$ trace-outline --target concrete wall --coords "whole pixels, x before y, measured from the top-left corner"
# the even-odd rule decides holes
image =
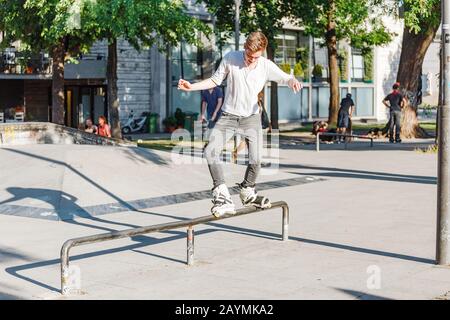
[[[440,61],[439,57],[440,47],[440,43],[437,41],[431,43],[424,60],[422,72],[423,103],[429,104],[437,107],[438,102],[439,84],[439,69]]]
[[[118,92],[120,104],[119,115],[122,121],[129,117],[128,116],[132,109],[135,115],[139,115],[143,112],[147,112],[151,111],[152,101],[152,92],[151,69],[152,63],[151,58],[152,54],[152,50],[143,50],[140,52],[136,51],[129,43],[123,40],[118,40],[117,46],[118,60],[117,73],[118,71]],[[95,59],[99,55],[103,56],[106,63],[108,54],[108,44],[106,40],[95,42],[88,54],[83,56],[88,59]]]
[[[386,95],[392,90],[392,85],[395,83],[397,74],[402,45],[403,25],[403,21],[390,18],[386,18],[384,21],[389,30],[396,33],[397,35],[389,45],[377,47],[375,49],[374,61],[375,89],[374,101],[375,113],[377,120],[386,120],[388,117],[387,110],[381,102]]]
[[[102,137],[94,134],[87,133],[83,131],[46,122],[27,122],[25,123],[10,123],[0,124],[0,146],[24,145],[35,144],[84,144],[107,145],[118,145],[122,146],[134,144],[121,140]]]
[[[138,116],[143,112],[147,112],[151,111],[151,50],[142,50],[141,52],[137,52],[132,46],[125,41],[118,41],[118,85],[120,104],[120,119],[126,119],[130,111],[133,110],[135,115]]]

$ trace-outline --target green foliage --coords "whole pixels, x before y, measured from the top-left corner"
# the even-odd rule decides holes
[[[335,29],[328,35],[335,34],[337,41],[346,40],[354,47],[362,49],[366,49],[376,45],[381,45],[390,42],[393,34],[388,31],[384,24],[379,11],[386,10],[386,5],[385,1],[377,0],[286,0],[285,5],[285,11],[291,13],[290,17],[293,23],[297,24],[304,27],[305,33],[313,36],[317,38],[326,39],[328,25],[330,21],[335,22]]]
[[[88,51],[91,45],[97,40],[123,38],[128,41],[138,50],[155,44],[162,50],[166,49],[166,44],[175,45],[182,39],[190,43],[202,45],[198,36],[200,32],[208,36],[212,31],[202,22],[185,13],[185,6],[181,0],[0,0],[0,29],[6,32],[6,37],[1,45],[7,46],[16,39],[28,44],[34,51],[49,50],[54,46],[64,40],[66,51],[70,55],[76,55]]]
[[[364,81],[369,81],[373,80],[373,51],[369,51],[369,52],[363,54],[364,64]]]
[[[323,66],[320,64],[316,64],[313,69],[312,73],[315,78],[320,78],[318,79],[322,78],[323,74]]]
[[[339,77],[342,81],[346,81],[348,78],[348,54],[347,50],[343,49],[340,49],[338,53],[338,57],[340,61],[339,72]]]
[[[260,30],[269,38],[269,48],[274,52],[276,48],[276,41],[273,40],[275,36],[283,26],[283,19],[286,15],[283,5],[284,0],[267,0],[263,1],[255,0],[241,0],[240,21],[240,31],[246,35],[254,31]],[[225,40],[233,35],[235,19],[235,12],[234,1],[228,0],[197,0],[198,3],[205,3],[209,12],[216,17],[215,26],[216,35],[219,44],[223,44]]]
[[[299,78],[304,78],[305,73],[304,72],[302,65],[302,63],[301,62],[297,62],[294,66],[294,75]]]
[[[38,52],[42,50],[49,50],[56,44],[60,44],[64,39],[67,52],[75,54],[87,51],[88,46],[92,44],[94,40],[94,36],[89,29],[83,27],[83,20],[81,20],[81,29],[76,29],[68,22],[74,14],[72,10],[77,1],[73,0],[2,0],[0,3],[0,29],[5,31],[5,37],[3,41],[0,45],[3,47],[9,46],[13,41],[20,40],[31,48],[34,52]],[[84,3],[89,1],[81,1],[80,14],[81,16],[85,8]]]
[[[174,114],[174,116],[176,119],[176,124],[179,126],[184,126],[185,118],[186,118],[186,114],[179,108],[177,108]]]
[[[305,77],[305,74],[308,78],[309,76],[309,72],[306,72],[306,75],[304,71],[309,69],[309,48],[307,47],[299,47],[297,48],[296,49],[296,58],[301,67],[303,72],[303,76],[301,77]]]
[[[289,74],[290,74],[291,70],[291,65],[287,63],[283,63],[279,65],[280,69]]]
[[[170,116],[168,117],[163,120],[163,124],[168,128],[169,127],[176,127],[177,125],[177,118],[174,116]]]
[[[430,28],[435,28],[439,26],[441,17],[440,14],[440,4],[441,0],[397,0],[398,4],[403,12],[403,16],[405,24],[409,31],[416,34],[426,31]]]

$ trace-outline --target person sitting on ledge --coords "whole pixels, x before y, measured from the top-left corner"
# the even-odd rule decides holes
[[[97,126],[95,126],[90,118],[87,118],[85,124],[85,129],[84,131],[88,133],[96,134],[98,133],[98,129]]]

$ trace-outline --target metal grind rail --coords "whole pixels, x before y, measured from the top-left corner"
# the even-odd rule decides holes
[[[65,242],[61,249],[61,293],[64,295],[70,293],[72,288],[69,282],[70,273],[69,264],[69,256],[70,250],[74,247],[94,243],[108,241],[123,238],[181,228],[187,227],[187,265],[192,266],[194,263],[194,226],[211,222],[244,215],[261,211],[265,211],[277,208],[282,208],[282,240],[287,242],[288,238],[289,212],[289,208],[286,202],[282,201],[272,202],[271,207],[264,209],[253,207],[247,207],[237,210],[235,214],[227,214],[218,218],[212,215],[204,216],[192,219],[135,228],[105,233],[82,237],[70,239]]]
[[[373,147],[373,138],[371,137],[361,135],[345,134],[334,133],[324,132],[318,132],[316,136],[316,151],[319,152],[320,150],[320,136],[341,136],[345,138],[347,137],[363,139],[369,139],[370,141],[370,147]],[[345,149],[347,149],[348,140],[346,139],[344,139],[345,143]]]

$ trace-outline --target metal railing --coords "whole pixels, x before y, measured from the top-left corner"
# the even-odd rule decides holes
[[[101,242],[140,235],[187,227],[187,265],[191,267],[194,263],[194,230],[193,226],[210,222],[244,215],[260,211],[264,211],[282,207],[282,240],[287,242],[288,238],[289,212],[289,208],[286,202],[282,201],[273,202],[270,208],[264,209],[253,207],[247,207],[237,210],[235,214],[227,214],[218,218],[212,215],[186,220],[135,228],[125,230],[93,235],[89,236],[76,238],[67,240],[63,245],[61,249],[61,294],[65,295],[71,293],[72,289],[69,283],[69,257],[70,249],[74,247],[94,243]]]
[[[347,149],[348,139],[346,139],[347,137],[350,138],[369,139],[370,141],[370,147],[373,147],[373,138],[371,137],[359,135],[347,134],[334,133],[324,132],[318,132],[316,136],[316,151],[319,152],[320,150],[320,136],[340,136],[344,137],[345,147],[345,149]]]

